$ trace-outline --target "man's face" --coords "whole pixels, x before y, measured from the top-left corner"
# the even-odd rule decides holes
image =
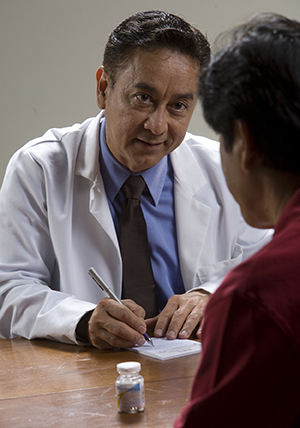
[[[255,160],[255,153],[251,151],[247,136],[243,130],[243,124],[236,127],[236,133],[234,143],[231,152],[226,151],[223,136],[220,136],[220,152],[223,172],[229,189],[233,196],[240,206],[242,214],[245,220],[250,226],[258,228],[269,228],[274,226],[269,220],[264,202],[263,192],[264,186],[261,177],[261,168],[258,160]]]
[[[106,125],[106,138],[108,147],[115,158],[132,172],[140,172],[155,165],[164,157],[180,145],[186,132],[197,101],[199,70],[198,62],[185,55],[164,48],[164,49],[148,52],[137,49],[124,70],[117,75],[115,86],[112,88],[109,78],[101,67],[97,72],[97,102],[100,109],[105,109]]]

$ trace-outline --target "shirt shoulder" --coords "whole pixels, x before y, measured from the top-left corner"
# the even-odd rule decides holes
[[[300,231],[298,227],[298,235],[296,232],[293,238],[278,236],[275,235],[272,241],[251,257],[231,271],[209,302],[210,307],[221,304],[226,301],[237,300],[244,301],[256,311],[262,313],[268,318],[272,320],[277,326],[294,344],[300,352],[300,328],[299,324],[300,302],[300,296],[299,289],[300,285],[299,276],[299,267],[300,249],[298,249],[298,238]],[[286,230],[290,230],[289,226]]]
[[[41,136],[31,140],[14,153],[8,164],[7,170],[13,169],[32,168],[34,164],[43,170],[50,167],[54,170],[59,170],[76,161],[82,140],[91,122],[94,118],[89,118],[81,124],[77,123],[71,126],[59,128],[52,128],[48,130]]]
[[[71,126],[64,127],[58,128],[51,128],[46,131],[42,136],[35,138],[31,140],[18,150],[20,152],[24,152],[29,151],[34,152],[36,149],[37,153],[40,149],[39,145],[40,146],[53,145],[53,148],[56,142],[62,144],[66,141],[80,138],[80,135],[83,134],[92,119],[88,119],[82,123],[76,123]]]

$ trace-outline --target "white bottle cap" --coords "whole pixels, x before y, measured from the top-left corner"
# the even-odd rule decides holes
[[[130,361],[132,362],[125,362],[117,364],[117,370],[120,374],[120,371],[124,372],[139,371],[141,370],[141,364],[138,362],[134,362]]]

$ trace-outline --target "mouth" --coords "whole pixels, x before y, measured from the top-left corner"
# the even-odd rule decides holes
[[[143,145],[144,147],[153,148],[153,149],[159,147],[165,143],[165,141],[155,141],[145,140],[137,138],[136,141],[139,144]]]

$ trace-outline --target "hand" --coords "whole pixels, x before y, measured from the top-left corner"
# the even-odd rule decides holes
[[[163,337],[164,335],[171,340],[176,338],[185,339],[190,337],[196,327],[198,326],[196,333],[198,340],[201,336],[200,324],[202,319],[204,310],[209,299],[210,295],[204,292],[196,290],[192,292],[179,295],[173,295],[168,301],[165,307],[157,317],[145,321],[146,322],[148,329],[154,328],[154,337]]]
[[[146,331],[146,325],[144,319],[145,313],[144,309],[131,300],[123,300],[121,305],[117,302],[109,298],[104,298],[100,300],[91,317],[88,324],[89,338],[92,345],[100,349],[105,349],[113,347],[119,347],[121,348],[130,347],[136,344],[141,345],[145,342],[143,335]]]

